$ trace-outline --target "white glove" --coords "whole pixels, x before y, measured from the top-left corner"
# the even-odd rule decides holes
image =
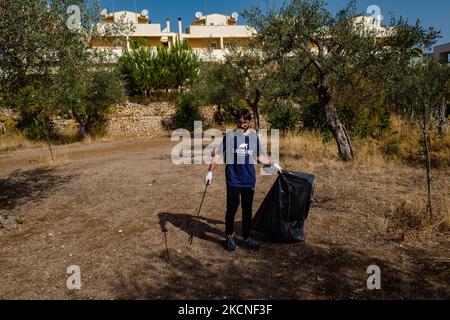
[[[281,173],[283,169],[282,168],[278,163],[274,162],[273,161],[272,166],[276,171],[277,171]]]
[[[205,177],[205,184],[207,185],[211,184],[213,173],[212,171],[208,171],[207,175]]]

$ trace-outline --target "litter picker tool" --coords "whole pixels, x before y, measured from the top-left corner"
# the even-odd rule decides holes
[[[200,215],[201,209],[203,205],[204,199],[209,185],[209,181],[206,185],[202,198],[197,214],[197,217],[201,216]],[[194,234],[196,231],[197,224],[195,224],[193,228],[192,233],[191,233],[188,241],[189,245],[192,245]]]

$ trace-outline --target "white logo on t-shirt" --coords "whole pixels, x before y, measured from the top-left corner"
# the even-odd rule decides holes
[[[247,143],[243,143],[235,150],[236,154],[241,155],[250,155],[254,152],[251,150],[249,150],[249,145]]]

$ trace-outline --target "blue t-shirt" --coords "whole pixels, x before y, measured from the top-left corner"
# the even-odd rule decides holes
[[[234,131],[228,131],[219,147],[219,152],[223,153],[226,165],[225,169],[227,186],[233,187],[250,188],[255,188],[256,181],[255,168],[255,164],[261,152],[259,138],[255,131],[251,131],[247,134],[242,134],[242,130],[236,130]]]

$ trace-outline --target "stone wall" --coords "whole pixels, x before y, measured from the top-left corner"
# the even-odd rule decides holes
[[[175,111],[173,104],[166,102],[156,103],[152,103],[148,105],[142,105],[128,102],[122,105],[117,105],[113,107],[112,114],[108,116],[106,136],[149,134],[156,131],[164,131],[170,124]],[[71,119],[67,119],[55,118],[53,122],[57,130],[65,134],[74,134],[79,130],[76,122]]]
[[[171,124],[171,120],[175,113],[175,107],[173,103],[167,102],[157,102],[144,105],[128,102],[124,104],[114,106],[111,113],[108,118],[106,136],[141,135],[148,135],[153,132],[169,130]],[[58,132],[67,135],[72,135],[80,131],[77,124],[73,119],[65,119],[58,117],[52,120]],[[215,126],[213,119],[216,107],[211,106],[203,108],[204,128],[209,128]],[[0,134],[5,133],[5,125],[1,120],[7,116],[12,118],[12,114],[4,114],[0,119]],[[264,119],[261,119],[263,129],[265,124]]]
[[[171,117],[151,116],[133,116],[131,117],[114,117],[109,119],[108,122],[107,130],[108,135],[127,134],[147,134],[156,131],[161,131],[166,129],[165,124],[170,122]]]

